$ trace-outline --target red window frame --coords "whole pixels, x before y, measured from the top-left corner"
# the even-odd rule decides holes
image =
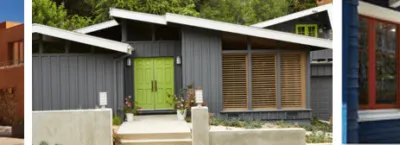
[[[367,72],[368,72],[367,76],[368,80],[368,105],[359,105],[360,110],[361,109],[380,109],[399,108],[400,106],[400,51],[400,24],[384,20],[374,18],[366,16],[360,15],[360,18],[366,19],[368,24],[368,42],[367,46],[368,52],[368,67],[369,65]],[[376,64],[375,43],[376,33],[375,26],[377,22],[382,22],[392,24],[396,26],[396,61],[397,74],[396,77],[396,101],[398,101],[394,104],[376,104]]]

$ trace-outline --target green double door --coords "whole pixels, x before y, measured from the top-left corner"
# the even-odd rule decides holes
[[[167,94],[174,94],[174,65],[173,58],[134,58],[134,89],[135,103],[143,109],[146,110],[160,110],[173,109],[173,107],[168,100]]]

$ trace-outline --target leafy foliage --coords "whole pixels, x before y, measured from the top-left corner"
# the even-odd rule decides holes
[[[117,126],[121,125],[121,118],[120,120],[119,116],[115,115],[113,118],[112,124]]]
[[[67,11],[64,7],[64,4],[57,5],[56,3],[50,0],[34,0],[32,3],[32,15],[33,15],[32,19],[33,23],[38,23],[46,25],[70,30],[90,25],[92,20],[87,17],[76,15],[67,15]]]
[[[166,13],[173,13],[210,19],[239,24],[249,25],[305,9],[316,6],[315,0],[150,0],[79,0],[33,0],[32,6],[33,14],[33,22],[71,30],[102,22],[111,19],[108,12],[110,8],[117,8],[147,13],[164,15]]]
[[[15,88],[8,88],[4,89],[0,89],[0,124],[3,125],[14,125],[19,123],[17,120],[16,115],[15,117],[16,105],[17,105],[14,92],[15,92]]]

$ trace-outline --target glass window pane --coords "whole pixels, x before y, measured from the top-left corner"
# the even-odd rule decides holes
[[[376,62],[376,104],[396,104],[396,25],[391,24],[382,22],[377,22],[375,28],[376,32],[375,53],[376,59],[375,64]]]
[[[359,59],[358,61],[359,65],[359,69],[358,73],[359,77],[358,81],[359,85],[359,104],[362,105],[367,105],[369,100],[368,97],[368,71],[368,45],[368,20],[363,18],[360,18],[359,31]]]

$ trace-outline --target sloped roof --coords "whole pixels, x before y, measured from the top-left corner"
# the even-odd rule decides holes
[[[278,24],[292,20],[308,16],[313,14],[327,11],[330,18],[331,23],[332,21],[331,14],[328,13],[330,13],[330,9],[332,9],[332,4],[327,4],[320,6],[305,10],[294,13],[280,17],[273,19],[265,21],[255,24],[251,25],[252,27],[265,28],[274,25]]]
[[[129,44],[124,43],[107,39],[102,38],[84,34],[76,32],[70,31],[52,27],[39,24],[33,24],[32,31],[32,33],[36,33],[54,37],[67,40],[76,42],[90,45],[116,51],[125,53],[130,54],[133,49]]]
[[[89,26],[82,28],[74,30],[76,32],[82,33],[85,34],[101,30],[112,27],[120,25],[116,22],[118,21],[112,20],[108,20],[110,21],[107,21],[100,23]]]
[[[282,41],[323,48],[327,48],[332,49],[332,41],[324,39],[306,36],[272,30],[253,27],[235,24],[217,21],[200,18],[168,13],[164,15],[156,15],[144,13],[125,10],[113,8],[111,8],[109,13],[112,17],[132,20],[158,24],[163,25],[167,25],[168,23],[172,23],[202,28],[214,30],[219,31],[245,35],[269,39]]]

